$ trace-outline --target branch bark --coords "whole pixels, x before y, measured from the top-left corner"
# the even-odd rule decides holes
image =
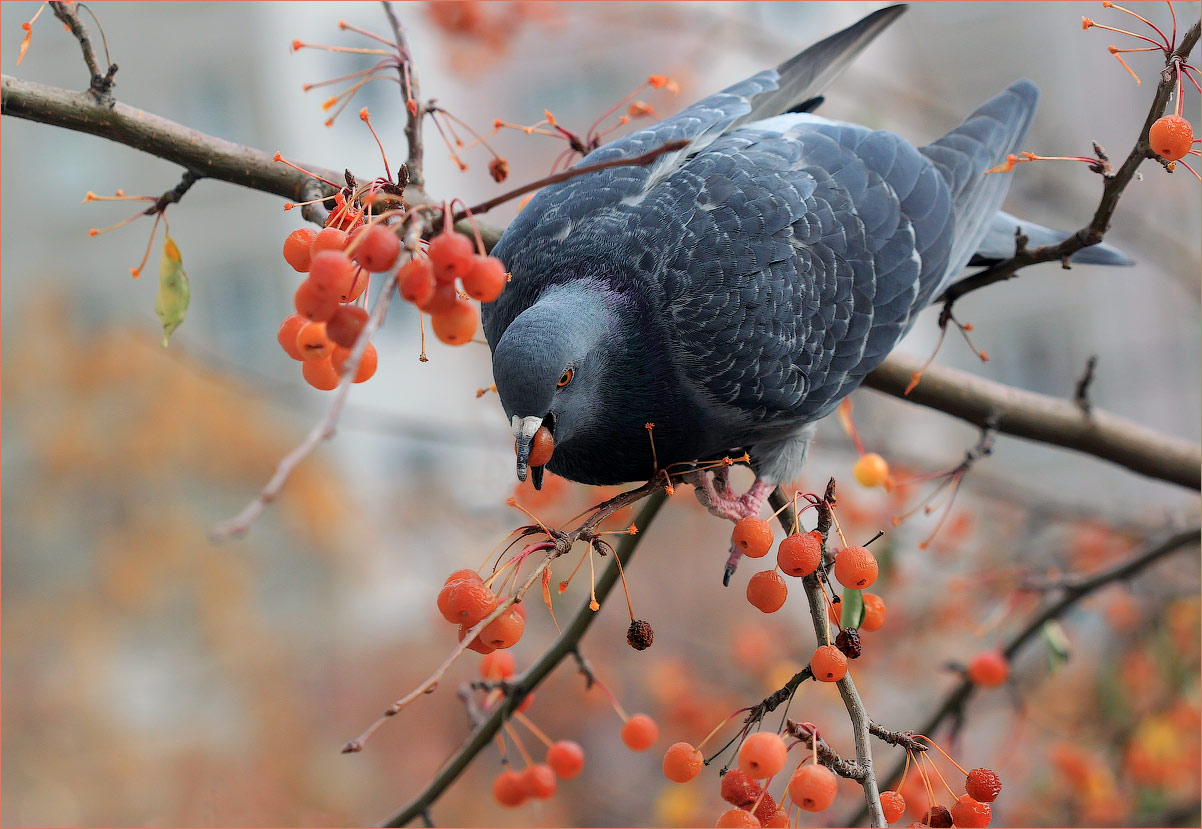
[[[1014,388],[956,369],[931,365],[924,370],[921,380],[908,396],[904,393],[914,373],[922,369],[922,360],[906,355],[893,354],[867,377],[863,385],[891,395],[941,411],[983,427],[991,424],[999,432],[1076,450],[1116,463],[1141,474],[1197,490],[1202,488],[1202,449],[1196,444],[1152,430],[1094,407],[1087,416],[1076,403]]]

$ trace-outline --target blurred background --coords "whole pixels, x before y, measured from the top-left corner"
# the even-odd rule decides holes
[[[269,195],[203,180],[167,213],[192,285],[192,308],[165,351],[154,311],[159,236],[145,277],[129,279],[151,233],[148,219],[90,239],[87,231],[126,218],[130,204],[80,203],[87,191],[158,195],[178,183],[179,168],[100,139],[5,117],[0,165],[3,187],[3,810],[4,826],[376,824],[417,794],[469,731],[455,686],[476,676],[475,654],[456,663],[438,691],[386,725],[360,755],[341,756],[340,747],[437,666],[456,639],[433,605],[445,575],[479,562],[524,517],[504,504],[514,492],[511,440],[495,395],[476,396],[491,382],[487,347],[429,345],[430,363],[420,363],[416,311],[396,302],[378,339],[379,373],[354,390],[335,437],[304,463],[245,539],[213,547],[205,532],[253,499],[280,459],[320,418],[329,395],[309,388],[274,340],[298,280],[278,251],[301,218]],[[1092,570],[1127,555],[1153,534],[1198,518],[1198,495],[1091,458],[1004,437],[968,475],[955,503],[902,521],[936,483],[869,491],[851,481],[854,446],[833,417],[819,429],[803,490],[839,477],[843,531],[861,544],[878,531],[887,626],[871,634],[853,672],[874,720],[892,729],[917,728],[959,678],[947,666],[1006,640],[1025,624],[1040,596],[1015,589],[1023,577]],[[805,664],[814,645],[800,588],[779,613],[766,617],[743,599],[750,562],[722,589],[726,525],[707,516],[683,487],[654,524],[628,574],[635,612],[656,626],[654,648],[630,651],[621,597],[605,606],[583,650],[624,707],[659,719],[661,745],[638,756],[621,746],[617,713],[566,664],[538,691],[529,715],[547,735],[584,744],[587,770],[549,802],[504,811],[488,796],[499,755],[487,750],[432,810],[438,825],[711,825],[723,808],[713,767],[685,787],[661,781],[661,750],[676,740],[698,741],[733,710],[754,704]],[[994,825],[1199,825],[1199,572],[1197,552],[1186,551],[1085,601],[1061,622],[1072,657],[1062,665],[1035,643],[1016,660],[1010,686],[976,694],[955,737],[934,734],[964,767],[993,766],[1005,781]],[[485,134],[495,119],[531,125],[548,109],[578,133],[653,73],[673,77],[681,91],[645,90],[638,97],[662,116],[784,58],[880,6],[867,3],[398,3],[426,95]],[[1199,440],[1199,185],[1189,173],[1147,164],[1123,198],[1108,239],[1138,262],[1132,269],[1040,266],[957,304],[988,364],[950,335],[937,361],[1039,393],[1070,397],[1090,355],[1098,355],[1095,404],[1171,435]],[[369,177],[382,172],[377,147],[354,113],[367,105],[394,167],[405,157],[402,100],[392,82],[368,84],[333,127],[323,126],[325,92],[300,86],[366,68],[367,57],[288,48],[291,40],[367,47],[339,19],[385,34],[388,25],[375,3],[97,3],[122,102],[236,142]],[[1045,155],[1089,154],[1091,139],[1124,158],[1144,120],[1160,61],[1132,54],[1140,88],[1105,48],[1139,45],[1117,33],[1081,30],[1080,16],[1143,33],[1137,20],[1095,3],[917,3],[832,87],[820,114],[894,130],[919,145],[937,138],[986,98],[1021,76],[1041,86],[1041,106],[1024,148]],[[867,449],[886,456],[900,482],[953,467],[979,437],[972,426],[869,391],[853,394],[855,421]],[[511,164],[508,183],[493,183],[481,147],[463,153],[464,173],[428,127],[426,176],[432,193],[474,202],[546,173],[563,144],[510,129],[488,140]],[[1079,163],[1039,163],[1016,168],[1007,209],[1040,223],[1072,230],[1090,220],[1101,183]],[[4,73],[77,90],[88,82],[77,44],[46,11],[19,69],[16,47],[37,3],[14,2],[0,8]],[[854,747],[835,688],[806,683],[789,709],[849,756]],[[523,487],[516,496],[547,521],[563,521],[607,494],[552,479],[543,494]],[[518,667],[531,663],[556,634],[548,613],[532,601]],[[802,825],[844,825],[861,801],[850,783],[833,808]],[[936,313],[928,312],[901,348],[926,357],[937,340]],[[555,605],[561,621],[588,599],[583,577]],[[1163,28],[1171,24],[1166,4],[1131,4]],[[1176,3],[1181,29],[1199,17],[1198,3]],[[901,753],[875,743],[877,762],[890,769]],[[1186,86],[1186,116],[1198,124],[1198,97]],[[487,216],[503,225],[516,204]]]

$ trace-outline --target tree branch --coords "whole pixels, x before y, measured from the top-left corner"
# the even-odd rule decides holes
[[[78,3],[50,2],[50,6],[55,16],[65,24],[70,32],[79,42],[85,63],[90,74],[90,90],[94,95],[96,100],[103,105],[110,106],[114,103],[111,93],[114,82],[114,76],[118,69],[116,64],[110,63],[106,72],[102,74],[89,36],[79,16]],[[107,57],[107,44],[105,48]]]
[[[998,432],[1072,449],[1099,457],[1145,475],[1197,490],[1202,488],[1202,449],[1197,444],[1164,434],[1095,408],[1087,416],[1076,403],[1000,384],[957,369],[932,365],[923,370],[921,359],[895,353],[865,378],[864,386],[944,412],[983,427],[991,422]],[[913,374],[922,369],[922,380],[908,395],[904,394]]]
[[[1019,250],[1011,258],[993,265],[951,285],[936,301],[950,304],[971,291],[1011,278],[1021,269],[1033,264],[1052,261],[1064,260],[1085,247],[1100,243],[1109,229],[1111,219],[1123,192],[1144,160],[1158,158],[1148,144],[1148,132],[1153,123],[1164,114],[1175,85],[1176,75],[1166,70],[1162,76],[1138,139],[1122,165],[1115,174],[1104,176],[1102,193],[1093,217],[1089,224],[1058,244]],[[1201,23],[1195,23],[1185,34],[1177,48],[1166,58],[1166,65],[1170,68],[1175,60],[1185,61],[1199,40]]]
[[[401,64],[398,68],[402,92],[412,101],[413,107],[406,105],[407,118],[405,130],[408,147],[408,154],[406,165],[409,183],[420,190],[424,190],[423,147],[421,128],[426,111],[421,99],[419,79],[402,25],[396,15],[389,0],[383,0],[382,4],[392,30],[395,42],[401,53]]]
[[[509,683],[510,693],[503,698],[487,720],[475,730],[429,785],[410,803],[391,817],[384,825],[388,827],[402,827],[422,816],[458,777],[472,760],[486,747],[526,696],[565,658],[576,653],[580,641],[597,616],[585,603],[551,647],[526,672]],[[635,520],[640,532],[635,535],[624,535],[617,547],[615,561],[611,561],[598,580],[596,587],[597,602],[603,603],[619,579],[619,562],[626,567],[667,496],[663,489],[658,487],[650,495]]]

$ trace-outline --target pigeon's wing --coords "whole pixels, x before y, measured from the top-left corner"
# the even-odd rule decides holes
[[[1013,257],[1016,251],[1016,231],[1020,231],[1027,239],[1027,247],[1034,248],[1058,244],[1074,234],[1045,227],[1009,214],[999,210],[994,216],[987,232],[974,253],[968,264],[972,266],[990,265]],[[1108,244],[1102,243],[1081,249],[1071,257],[1073,263],[1119,266],[1131,266],[1134,262],[1120,250]]]
[[[678,231],[661,230],[664,313],[671,318],[681,375],[700,401],[728,423],[742,423],[758,437],[768,436],[776,423],[783,431],[825,415],[886,356],[907,329],[924,296],[945,273],[955,225],[950,192],[943,177],[916,149],[894,134],[804,115],[788,115],[749,125],[717,140],[643,200],[648,216],[681,216]]]

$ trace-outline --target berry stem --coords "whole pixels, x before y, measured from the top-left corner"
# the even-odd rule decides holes
[[[544,732],[540,729],[523,713],[515,710],[512,713],[513,718],[521,723],[525,726],[539,739],[549,748],[553,743]]]
[[[533,761],[516,731],[508,721],[503,726],[505,732],[514,743],[526,766],[534,765]]]
[[[956,767],[959,771],[967,776],[968,772],[961,766],[945,751],[932,739],[922,734],[915,734],[914,738],[923,740],[936,749]]]

